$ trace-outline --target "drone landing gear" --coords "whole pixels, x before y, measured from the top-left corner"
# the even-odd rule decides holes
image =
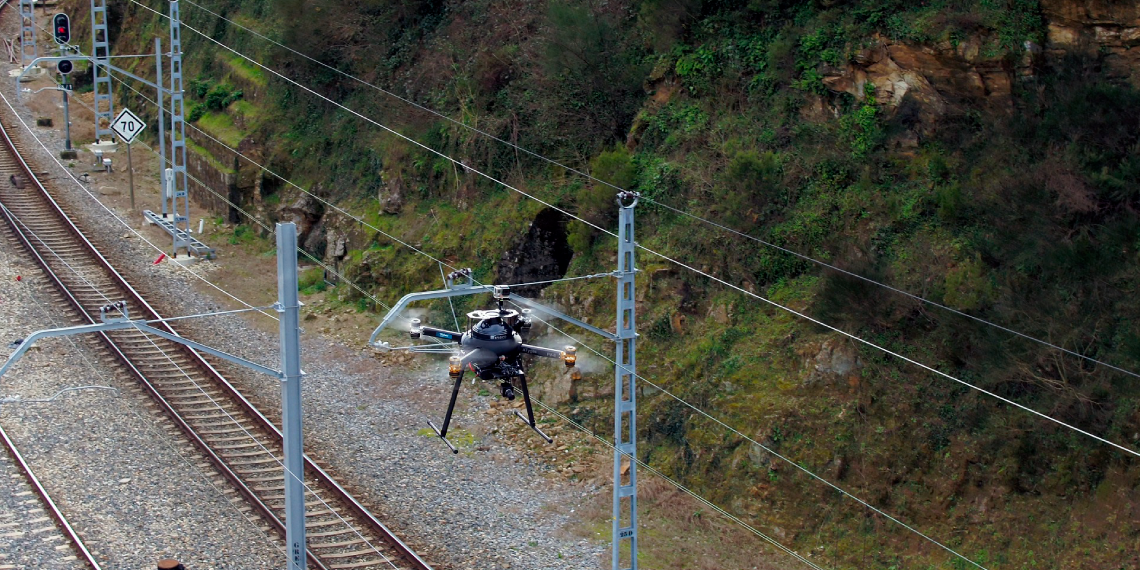
[[[428,424],[440,439],[450,448],[453,453],[458,454],[458,449],[446,437],[448,429],[464,374],[462,370],[455,378],[451,399],[441,428],[429,419]],[[515,415],[539,435],[548,443],[553,443],[553,439],[545,434],[542,430],[538,428],[534,417],[533,410],[525,375],[520,375],[519,379],[523,397],[526,407],[527,414],[525,417],[519,410],[514,410]],[[504,382],[503,386],[510,386],[510,382]],[[501,386],[506,397],[506,390]]]
[[[449,425],[464,374],[461,370],[456,377],[450,401],[444,420],[442,430],[431,421],[427,421],[429,425],[451,450],[454,454],[458,454],[458,450],[450,441],[446,439],[447,430]]]
[[[525,375],[519,377],[524,400],[527,412],[527,417],[525,417],[517,410],[514,411],[516,416],[544,439],[548,443],[552,443],[553,439],[540,430],[537,426],[535,421]]]

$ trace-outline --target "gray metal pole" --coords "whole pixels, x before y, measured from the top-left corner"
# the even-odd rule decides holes
[[[636,333],[634,285],[636,272],[634,230],[634,208],[637,202],[637,193],[622,192],[618,194],[619,218],[619,235],[616,306],[617,312],[615,373],[614,458],[614,479],[612,537],[612,570],[621,570],[621,548],[624,541],[628,540],[630,555],[630,570],[637,570],[637,548],[636,445],[636,362],[635,353]],[[623,457],[629,459],[627,478],[622,472]]]
[[[70,135],[69,101],[68,92],[65,90],[62,91],[63,97],[63,108],[65,117],[65,150],[72,150],[72,143]]]
[[[165,173],[166,167],[164,111],[163,106],[163,95],[165,82],[163,76],[161,39],[156,36],[155,41],[156,67],[157,71],[156,77],[158,86],[157,93],[158,121],[158,131],[160,163],[160,189],[161,212],[164,218],[168,212],[166,193],[166,178]]]
[[[279,303],[282,377],[282,430],[284,438],[286,529],[287,556],[289,561],[287,570],[306,570],[306,551],[303,477],[300,348],[296,226],[292,223],[278,223],[276,227],[277,241]]]
[[[135,209],[135,196],[133,180],[133,166],[131,150],[131,143],[126,143],[127,150],[129,187],[130,203],[132,211]]]

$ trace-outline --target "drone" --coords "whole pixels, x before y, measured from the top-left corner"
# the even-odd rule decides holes
[[[517,409],[513,412],[548,443],[554,442],[536,424],[527,382],[527,372],[522,357],[528,355],[562,360],[576,377],[576,346],[566,346],[562,351],[526,344],[525,339],[532,325],[531,311],[527,308],[521,312],[511,309],[504,309],[503,305],[510,297],[510,289],[506,286],[494,286],[493,293],[498,309],[472,311],[467,314],[469,329],[462,333],[422,325],[420,319],[412,319],[409,335],[412,339],[431,338],[458,343],[459,352],[449,357],[449,377],[455,382],[442,427],[429,420],[429,425],[455,454],[459,451],[446,437],[458,394],[465,374],[470,372],[483,381],[499,381],[500,396],[512,401],[517,397],[516,386],[521,392],[527,415],[523,416]]]

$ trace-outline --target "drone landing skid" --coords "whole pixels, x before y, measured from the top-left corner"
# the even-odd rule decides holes
[[[515,410],[515,414],[522,422],[530,427],[548,443],[553,443],[553,439],[547,435],[536,426],[533,419],[529,420],[525,417],[517,410]]]
[[[528,417],[524,417],[517,409],[514,414],[545,440],[548,444],[553,443],[553,439],[540,430],[537,426],[535,421],[525,375],[521,375],[520,381]]]
[[[458,448],[448,440],[446,436],[464,373],[460,372],[455,378],[453,391],[445,417],[442,428],[438,427],[435,423],[429,420],[428,424],[438,436],[451,450],[454,454],[458,454]],[[553,439],[538,428],[535,421],[527,384],[525,376],[519,376],[520,381],[527,412],[527,417],[517,410],[513,411],[516,416],[544,439],[548,443],[553,443]]]
[[[437,426],[433,422],[429,420],[428,423],[429,425],[446,445],[449,447],[454,454],[458,454],[458,450],[445,436]]]

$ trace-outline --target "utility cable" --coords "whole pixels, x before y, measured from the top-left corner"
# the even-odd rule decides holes
[[[715,227],[730,233],[859,280],[885,288],[895,293],[986,325],[994,327],[1005,332],[1130,376],[1140,378],[1140,373],[1134,372],[985,319],[928,299],[921,296],[836,266],[672,206],[653,198],[641,197],[644,201],[657,205],[665,209]],[[439,118],[524,153],[532,157],[618,191],[626,191],[625,189],[561,162],[550,158],[413,101],[355,76],[281,43],[237,22],[189,0],[183,1],[205,12],[276,46],[321,66],[340,75]]]
[[[75,177],[35,134],[8,99],[0,92],[0,97],[25,129],[44,151],[75,184],[102,208],[106,211],[118,222],[152,248],[160,253],[167,253],[162,249],[155,245],[96,197],[84,184]],[[227,291],[184,266],[175,264],[183,269],[198,279],[232,299],[244,305],[248,308],[254,307],[245,302]],[[276,316],[263,312],[260,313],[277,321]]]
[[[868,509],[962,560],[984,570],[985,568],[969,558],[890,514],[872,505],[855,495],[813,472],[801,464],[789,458],[729,425],[725,422],[685,400],[663,386],[639,374],[635,374],[636,378],[657,389],[697,413],[784,462]],[[587,344],[553,324],[537,316],[533,317],[579,346],[583,347],[626,373],[631,372],[629,369]]]
[[[634,463],[666,481],[691,497],[792,557],[817,570],[823,570],[820,566],[750,525],[718,505],[713,503],[689,488],[643,461],[631,455],[621,451],[611,442],[538,399],[532,397],[532,401],[569,424],[583,433],[593,438],[612,450],[617,451]]]
[[[1077,427],[958,378],[833,326],[807,315],[784,306],[680,261],[641,245],[637,244],[638,248],[705,277],[737,291],[847,337],[858,342],[999,400],[1135,456],[1140,457],[1139,452]],[[342,109],[418,147],[446,160],[459,164],[454,158],[433,149],[321,94],[312,89],[253,59],[190,26],[182,24],[188,29],[228,51],[250,62],[313,95]],[[465,168],[517,193],[536,201],[607,234],[617,237],[615,233],[555,206],[481,171],[464,165]],[[164,17],[168,17],[140,3],[136,0],[130,1]]]
[[[343,524],[352,531],[387,563],[395,570],[396,567],[389,557],[362,535],[356,527],[346,520],[305,482],[302,476],[293,473],[267,448],[219,403],[165,351],[155,342],[151,335],[135,327],[136,331],[145,339],[173,366],[212,404],[248,437],[253,441],[275,462],[282,467],[286,476],[294,478],[335,517]],[[33,236],[58,259],[87,283],[92,290],[109,303],[113,301],[104,294],[80,272],[74,268],[33,232]],[[252,308],[248,303],[241,302]],[[39,139],[32,133],[33,138]]]

